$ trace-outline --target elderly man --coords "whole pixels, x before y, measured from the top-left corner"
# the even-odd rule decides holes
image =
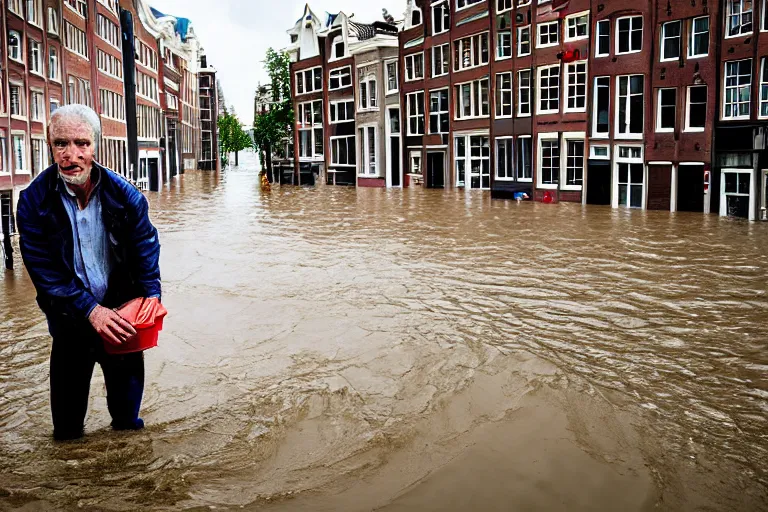
[[[37,302],[47,318],[50,333],[53,338],[50,365],[50,394],[55,440],[68,440],[82,437],[92,373],[96,361],[101,365],[106,383],[108,407],[115,430],[138,430],[145,426],[139,415],[144,383],[144,365],[142,352],[116,356],[105,353],[104,343],[120,345],[136,334],[132,326],[112,309],[138,297],[161,297],[158,233],[149,220],[147,199],[130,182],[94,161],[101,133],[99,116],[85,105],[67,105],[52,114],[48,138],[56,163],[39,175],[20,196],[17,217],[23,261],[38,293]]]

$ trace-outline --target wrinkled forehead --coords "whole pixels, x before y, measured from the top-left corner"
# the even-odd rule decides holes
[[[94,137],[94,133],[92,128],[88,122],[77,117],[69,117],[64,117],[54,118],[50,126],[50,135],[52,140],[61,139],[71,140],[80,139],[87,139],[93,141]]]

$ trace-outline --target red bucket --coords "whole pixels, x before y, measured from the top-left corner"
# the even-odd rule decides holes
[[[162,305],[157,298],[137,298],[127,303],[117,310],[118,314],[130,323],[137,330],[137,335],[118,346],[105,341],[105,351],[109,354],[117,355],[143,351],[157,346],[159,334],[163,327],[163,318],[167,315],[167,311]]]

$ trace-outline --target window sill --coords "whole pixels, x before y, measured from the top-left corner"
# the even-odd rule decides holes
[[[538,183],[536,188],[539,189],[553,190],[557,190],[558,189],[558,185],[557,183],[553,184],[548,184]]]
[[[543,44],[537,44],[536,47],[538,49],[549,48],[558,46],[561,43],[557,42],[555,43],[550,43],[542,45]]]
[[[495,181],[509,182],[513,182],[517,181],[514,177],[508,178],[504,177],[500,177],[496,176],[495,179]]]
[[[510,114],[511,115],[497,115],[493,118],[496,119],[510,119],[514,117]]]
[[[412,133],[408,132],[407,135],[407,136],[411,137],[410,136],[416,137],[417,136],[424,136],[424,134],[422,133]]]
[[[384,179],[386,177],[377,174],[373,175],[369,174],[357,174],[357,177],[360,178],[380,179]]]
[[[674,133],[674,128],[658,128],[654,131],[657,133]]]
[[[412,78],[410,79],[406,78],[405,81],[407,83],[420,81],[424,79],[423,76],[421,77]]]
[[[30,175],[32,174],[31,171],[25,170],[16,170],[15,169],[14,174],[19,175]]]
[[[50,30],[48,30],[48,34],[53,35],[58,37],[60,36],[59,32]]]
[[[606,54],[595,54],[595,58],[606,58],[610,56],[610,53]]]
[[[563,112],[564,114],[575,113],[586,113],[586,107],[582,109],[581,108],[577,109],[564,109]]]
[[[17,12],[10,8],[10,5],[7,11],[15,15],[21,19],[24,20],[23,15]]]
[[[733,39],[743,37],[751,36],[753,33],[754,32],[749,32],[747,33],[731,35],[726,35],[722,38],[727,39]]]
[[[617,51],[616,54],[616,56],[628,55],[640,53],[642,52],[642,49],[638,50],[636,50],[625,52],[621,52]]]
[[[660,62],[663,63],[679,61],[680,59],[680,57],[676,57],[674,58],[660,58]]]
[[[41,78],[45,79],[45,76],[40,72],[30,70],[30,74],[37,76]]]
[[[454,117],[454,121],[463,121],[479,119],[487,119],[491,116],[489,115],[485,115],[481,116],[470,116],[458,118]]]
[[[25,62],[21,59],[19,59],[13,58],[9,56],[9,60],[12,60],[10,61],[15,62],[23,65],[24,63]]]
[[[560,189],[563,191],[581,191],[583,190],[583,186],[581,185],[563,185]]]
[[[42,24],[36,23],[28,20],[29,25],[33,26],[41,30],[43,30],[43,28]]]
[[[564,38],[564,42],[567,43],[575,42],[580,41],[588,40],[589,38],[588,34],[587,36],[581,36],[573,38]]]
[[[530,113],[526,114],[520,113],[518,112],[516,116],[516,117],[521,118],[526,118],[531,117],[531,115]]]
[[[332,163],[330,164],[333,169],[328,170],[332,170],[336,168],[345,168],[345,170],[349,169],[350,168],[356,168],[356,164],[340,164]]]
[[[723,116],[720,121],[739,121],[750,120],[752,116],[747,116],[727,117]]]
[[[400,93],[398,92],[400,91],[396,89],[396,90],[387,91],[386,94],[388,96],[396,94]]]
[[[509,60],[513,58],[512,57],[511,55],[507,56],[498,56],[498,54],[495,58],[495,60],[496,62]]]
[[[522,54],[518,53],[517,56],[518,57],[522,58],[523,57],[527,57],[531,55],[530,51],[529,53],[526,53]]]
[[[23,121],[27,121],[27,116],[17,115],[13,115],[12,113],[11,118],[14,119]]]
[[[432,75],[432,79],[438,78],[441,77],[446,76],[448,75],[447,71],[446,73],[436,74],[433,73]]]
[[[709,54],[707,53],[708,54],[692,55],[688,55],[687,59],[688,58],[690,60],[694,60],[708,57]]]
[[[378,112],[380,111],[378,107],[372,107],[374,108],[369,108],[359,109],[355,112],[359,113],[367,113]]]
[[[65,49],[69,52],[87,61],[90,59],[86,56],[77,52],[77,51],[71,49],[65,46]]]
[[[488,62],[485,62],[478,65],[469,67],[465,67],[458,69],[454,69],[454,73],[458,73],[475,69],[481,68],[488,65]]]
[[[609,133],[593,133],[591,137],[591,138],[596,139],[602,139],[606,140],[610,138],[610,137]]]
[[[537,115],[555,115],[560,113],[559,109],[555,110],[539,110],[537,111]]]
[[[615,134],[614,139],[617,140],[641,140],[643,139],[643,135],[644,134],[641,133],[637,134]]]

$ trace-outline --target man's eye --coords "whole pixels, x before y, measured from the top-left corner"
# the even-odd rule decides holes
[[[86,147],[90,145],[90,143],[86,141],[79,141],[75,143],[80,147]]]
[[[54,144],[57,147],[62,148],[67,146],[67,143],[63,141],[55,141]]]

